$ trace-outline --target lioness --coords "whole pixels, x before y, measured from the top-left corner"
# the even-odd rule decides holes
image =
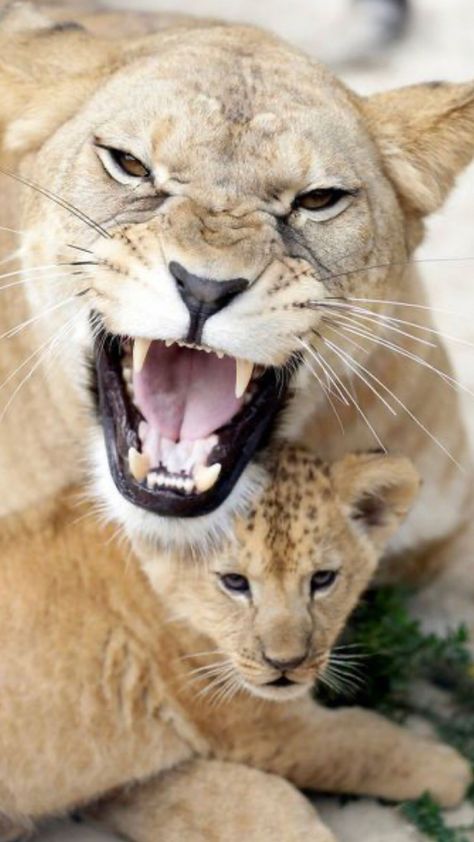
[[[308,697],[315,679],[331,682],[350,678],[344,653],[332,648],[348,616],[373,573],[383,547],[407,511],[418,488],[418,476],[407,459],[376,454],[349,456],[329,467],[306,453],[287,446],[270,467],[270,482],[252,510],[236,524],[236,536],[200,563],[164,550],[146,555],[140,565],[99,531],[89,506],[78,509],[77,493],[71,492],[22,516],[9,517],[0,537],[0,637],[1,661],[0,728],[0,812],[9,835],[38,818],[107,796],[96,815],[117,831],[138,842],[226,839],[276,840],[332,840],[297,790],[264,772],[283,777],[300,787],[375,795],[392,800],[417,797],[429,789],[446,807],[458,803],[469,780],[469,766],[452,749],[425,741],[371,712],[355,708],[327,710]],[[154,775],[153,782],[113,798],[109,792]]]
[[[272,433],[300,442],[327,459],[378,444],[413,456],[425,482],[420,500],[389,550],[426,549],[454,535],[463,521],[469,480],[469,459],[449,362],[433,331],[420,282],[410,259],[423,234],[423,217],[440,207],[456,176],[472,157],[474,146],[474,85],[429,83],[363,99],[348,90],[322,66],[265,32],[249,27],[191,23],[145,35],[158,23],[147,16],[79,15],[87,28],[66,21],[72,10],[53,10],[57,24],[34,8],[15,4],[2,18],[0,40],[0,101],[2,214],[3,236],[4,249],[20,247],[6,266],[1,310],[3,410],[0,462],[3,513],[42,499],[87,472],[106,511],[137,539],[199,548],[228,528],[229,518],[253,487],[255,454]],[[433,551],[422,569],[435,569],[443,562]]]

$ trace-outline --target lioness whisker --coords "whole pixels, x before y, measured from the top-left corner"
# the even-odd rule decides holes
[[[35,284],[39,285],[42,281],[46,281],[48,283],[51,281],[61,281],[72,277],[72,273],[60,273],[56,275],[49,275],[42,277],[26,278],[5,284],[0,287],[0,292],[6,290],[30,284]]]
[[[378,397],[383,404],[389,411],[392,415],[396,416],[397,412],[388,402],[373,386],[364,376],[355,370],[349,362],[346,362],[346,364],[352,372],[358,376],[359,378],[376,397]],[[328,341],[323,338],[323,341],[334,351],[333,345],[330,341]]]
[[[0,266],[13,261],[20,257],[23,253],[21,248],[15,250],[11,252],[1,260],[0,261]]]
[[[344,313],[338,313],[338,317],[349,321],[356,315],[359,319],[382,326],[388,330],[415,341],[428,347],[437,347],[437,343],[422,338],[408,332],[391,323],[390,317],[375,313],[368,315],[360,312],[360,308],[354,308],[349,316]],[[338,311],[343,305],[329,306]]]
[[[367,351],[359,344],[350,338],[345,334],[349,333],[353,334],[369,341],[410,360],[430,371],[444,381],[448,387],[452,388],[458,394],[462,392],[474,398],[474,392],[455,378],[430,363],[422,357],[377,335],[362,329],[352,328],[341,322],[336,319],[331,322],[324,320],[331,330],[361,351]],[[337,324],[341,328],[341,332],[335,328],[333,324]]]
[[[324,283],[353,275],[381,269],[388,269],[396,267],[406,267],[422,263],[435,263],[452,262],[469,261],[474,260],[474,257],[469,256],[461,258],[426,258],[412,259],[404,261],[400,261],[388,262],[350,269],[333,274],[326,275],[317,279]]]
[[[355,395],[347,387],[326,358],[324,358],[324,362],[328,367],[331,373],[338,383],[348,398],[351,405],[355,408],[357,412],[364,421],[378,445],[386,453],[386,448],[375,429],[360,405]],[[326,344],[325,339],[321,337],[322,341]]]
[[[89,249],[75,244],[67,243],[65,247],[69,248],[83,252],[92,255],[95,253],[93,251]]]
[[[49,190],[9,170],[6,170],[0,167],[0,173],[12,178],[25,186],[27,186],[49,199],[64,209],[69,211],[74,216],[105,238],[110,239],[111,235],[98,223],[82,211],[66,200]]]
[[[40,348],[33,356],[43,350],[38,359],[16,387],[1,411],[0,416],[0,424],[1,424],[8,410],[16,397],[25,384],[30,380],[33,375],[43,363],[47,355],[54,346],[54,344],[64,336],[82,312],[81,310],[72,317]],[[32,357],[30,357],[25,363],[29,362]],[[21,368],[24,367],[22,363]]]
[[[63,269],[65,265],[70,265],[72,264],[58,263],[51,264],[45,264],[45,265],[12,271],[6,273],[0,274],[0,280],[3,280],[21,275],[27,275],[31,273],[44,272],[55,269]]]
[[[430,312],[435,312],[465,318],[466,314],[442,308],[436,308],[431,305],[427,305],[416,303],[383,299],[358,298],[349,296],[344,298],[344,301],[350,302],[353,301],[362,303],[380,305],[387,305],[397,307],[409,308],[422,310]]]
[[[474,343],[468,340],[444,332],[436,328],[430,327],[411,321],[375,312],[365,310],[365,308],[354,308],[348,305],[348,310],[360,318],[380,322],[385,325],[386,321],[407,326],[412,327],[420,331],[434,335],[442,339],[456,342],[470,347],[474,347]],[[430,344],[418,337],[407,333],[408,337],[425,344]],[[370,319],[364,314],[370,314]],[[337,307],[344,307],[340,303]],[[434,348],[437,345],[432,343]]]
[[[330,340],[325,339],[323,340],[337,355],[342,361],[349,365],[348,359],[357,369],[352,369],[357,376],[360,376],[357,367],[361,369],[382,388],[389,394],[392,398],[408,415],[417,425],[449,459],[464,474],[465,468],[459,463],[445,446],[414,414],[398,396],[393,393],[381,380],[360,363],[337,346]]]
[[[77,298],[77,293],[57,302],[44,310],[12,328],[0,335],[0,340],[11,338],[38,321],[39,320],[46,317],[56,310],[71,302]]]
[[[10,227],[0,226],[0,230],[3,231],[10,233],[21,235],[25,235],[27,232],[26,230],[15,229]]]
[[[330,381],[336,391],[332,394],[347,406],[350,406],[349,402],[340,388],[331,375],[327,368],[324,368],[325,375],[330,378]],[[300,337],[296,337],[299,342],[302,346],[318,364],[322,365],[320,354]]]
[[[342,434],[344,434],[344,427],[342,421],[333,401],[328,387],[326,387],[321,378],[308,361],[309,360],[304,359],[304,364],[305,366],[315,378],[320,386],[323,393],[327,401],[335,416],[341,430]]]

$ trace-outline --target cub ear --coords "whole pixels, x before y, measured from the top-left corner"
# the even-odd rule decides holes
[[[331,466],[331,476],[335,489],[351,520],[361,528],[381,550],[406,515],[420,487],[420,477],[410,460],[400,456],[392,456],[376,453],[349,455]]]
[[[362,101],[362,107],[369,124],[369,128],[379,148],[388,174],[408,209],[422,215],[433,212],[441,206],[459,173],[474,157],[474,83],[456,84],[440,82],[432,82],[407,87],[372,96]]]
[[[80,26],[73,24],[54,24],[33,6],[28,3],[10,3],[0,11],[0,151],[23,153],[35,149],[64,122],[71,117],[88,96],[92,94],[107,70],[116,60],[118,42],[104,41],[94,37]]]

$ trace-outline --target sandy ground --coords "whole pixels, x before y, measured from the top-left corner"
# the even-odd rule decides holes
[[[428,236],[417,257],[424,260],[423,273],[434,307],[438,309],[439,328],[457,339],[450,344],[461,381],[474,391],[474,349],[469,346],[474,340],[474,165],[463,177],[444,210],[430,220]],[[474,77],[474,4],[467,0],[414,0],[415,14],[410,35],[399,47],[362,66],[343,68],[341,74],[358,92],[365,93],[418,81],[443,78],[455,81]],[[212,0],[168,0],[143,0],[129,4],[137,7],[188,10],[194,13],[226,15],[273,27],[308,50],[312,47],[311,33],[317,31],[314,41],[327,55],[317,17],[319,4],[321,11],[325,0],[261,0],[257,3],[246,0],[227,2]],[[362,801],[342,806],[328,798],[318,803],[319,808],[341,842],[416,842],[422,838],[394,812],[370,801]],[[58,823],[41,835],[40,842],[105,842],[114,838],[82,825]],[[451,818],[464,824],[473,820],[472,808],[466,807]],[[466,407],[470,427],[474,431],[474,398],[467,398]],[[324,34],[328,33],[327,10],[330,4],[326,3]],[[331,5],[337,6],[340,0],[331,0]]]

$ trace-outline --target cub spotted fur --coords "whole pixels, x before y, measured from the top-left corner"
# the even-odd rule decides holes
[[[236,524],[236,535],[205,561],[158,551],[141,559],[141,566],[100,532],[88,506],[79,507],[74,491],[20,517],[10,517],[0,535],[0,635],[2,691],[0,695],[0,826],[5,840],[43,816],[102,800],[93,810],[95,817],[136,842],[222,839],[272,840],[329,842],[332,836],[294,787],[374,795],[393,800],[413,798],[429,790],[447,807],[458,803],[470,778],[467,764],[452,749],[421,739],[371,712],[353,708],[327,711],[309,697],[313,681],[324,678],[333,646],[362,590],[367,586],[385,544],[406,513],[418,488],[418,476],[407,459],[374,454],[349,456],[329,467],[305,452],[288,447],[269,465],[270,481],[251,513]]]
[[[229,518],[251,492],[256,453],[271,431],[300,442],[326,459],[374,446],[374,436],[391,451],[401,445],[425,479],[420,499],[388,551],[424,550],[422,572],[437,569],[457,554],[452,546],[442,559],[429,551],[455,535],[465,517],[470,481],[469,454],[455,395],[445,396],[453,375],[442,344],[430,341],[432,325],[420,280],[410,260],[423,235],[424,216],[438,209],[474,150],[474,85],[431,83],[365,98],[350,91],[324,67],[269,34],[253,28],[187,21],[175,27],[155,16],[81,13],[80,8],[54,5],[51,19],[36,8],[14,4],[0,22],[0,124],[3,198],[0,208],[3,243],[15,250],[10,271],[22,273],[2,291],[0,334],[9,336],[0,359],[2,388],[9,411],[3,412],[0,469],[3,513],[16,510],[80,479],[85,465],[107,512],[124,524],[129,535],[197,549],[228,528]],[[53,25],[71,18],[72,8],[84,26]],[[420,332],[396,319],[420,323]]]

